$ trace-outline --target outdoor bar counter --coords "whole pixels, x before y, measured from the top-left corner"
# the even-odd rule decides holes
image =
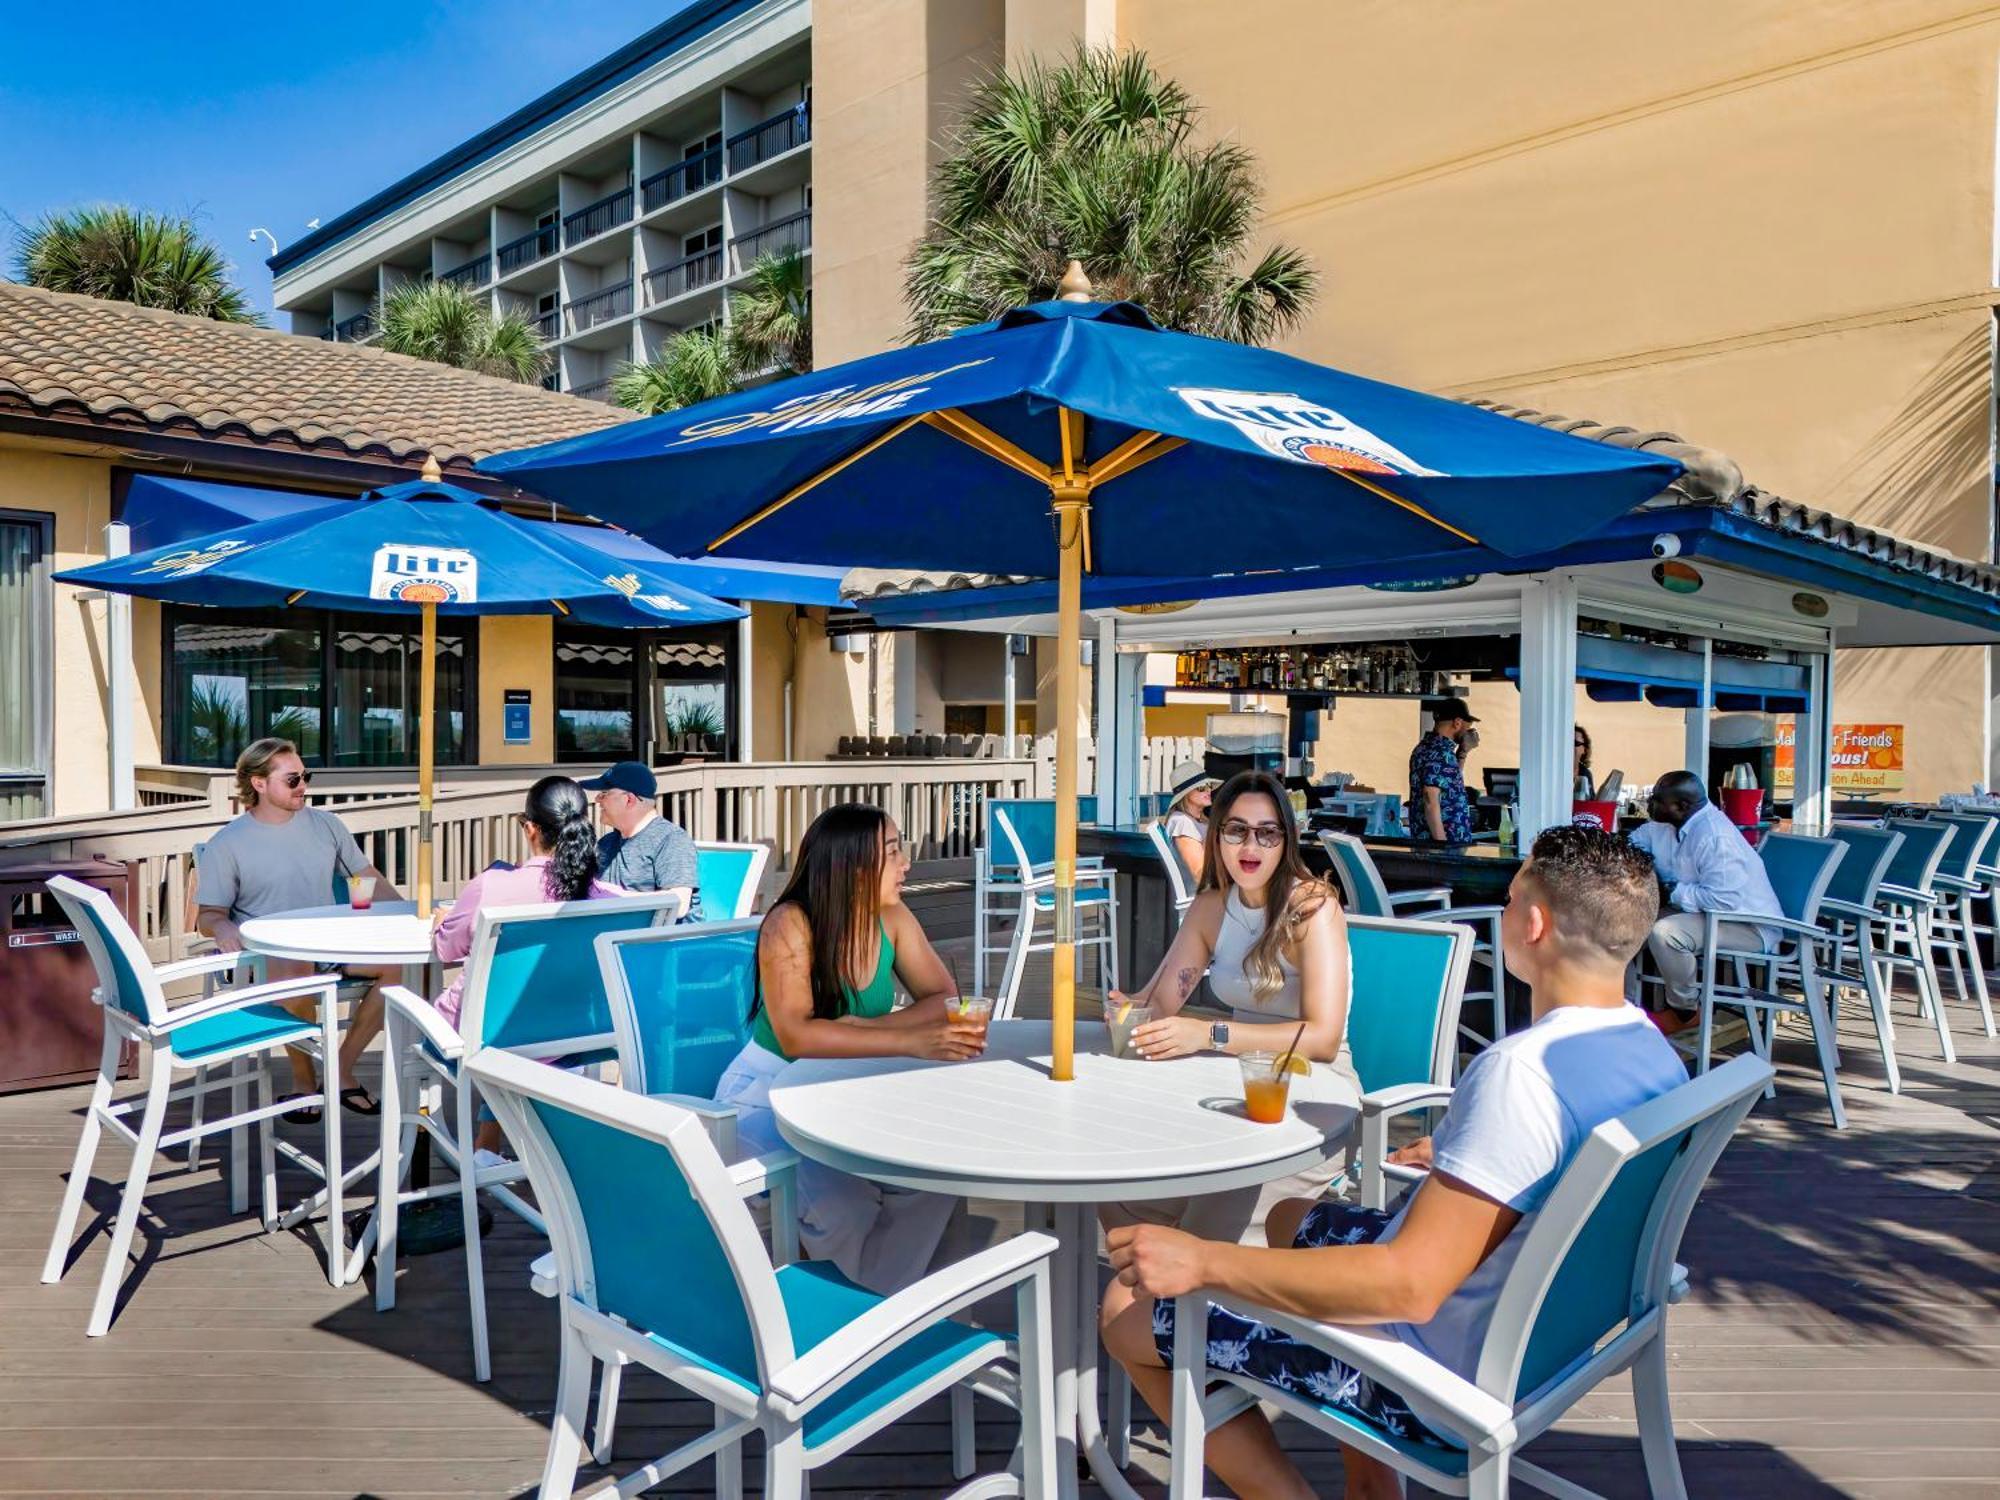
[[[1171,888],[1151,839],[1141,826],[1086,824],[1078,829],[1078,855],[1099,858],[1118,873],[1120,981],[1125,988],[1143,984],[1163,957],[1175,929]],[[1450,887],[1456,905],[1500,904],[1522,857],[1489,841],[1456,846],[1419,845],[1403,838],[1371,838],[1365,841],[1390,891],[1437,886]],[[1302,849],[1307,865],[1320,875],[1331,877],[1328,861],[1315,836],[1306,835]]]

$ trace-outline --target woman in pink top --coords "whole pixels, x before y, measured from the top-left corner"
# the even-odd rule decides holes
[[[499,907],[625,895],[622,888],[598,880],[599,856],[586,793],[572,778],[548,775],[530,787],[520,820],[529,855],[519,867],[493,865],[464,885],[450,909],[442,913],[434,937],[435,954],[443,964],[461,964],[469,953],[479,911],[484,904]],[[434,1001],[437,1010],[455,1028],[459,1024],[463,982],[462,973]]]

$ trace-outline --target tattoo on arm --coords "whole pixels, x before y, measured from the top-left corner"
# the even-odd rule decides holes
[[[1197,970],[1190,966],[1181,968],[1178,975],[1178,994],[1184,1002],[1192,992],[1198,981],[1199,975]]]

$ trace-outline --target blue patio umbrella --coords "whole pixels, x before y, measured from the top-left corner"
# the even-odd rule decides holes
[[[422,480],[383,488],[352,502],[330,504],[246,524],[55,575],[67,583],[180,603],[224,607],[285,606],[418,614],[421,618],[418,903],[427,916],[431,900],[436,628],[437,615],[555,614],[601,625],[685,626],[740,618],[745,611],[678,583],[640,560],[599,551],[568,531],[511,515],[489,499],[441,481],[433,462]]]
[[[1185,576],[1191,554],[1219,573],[1337,562],[1351,565],[1440,552],[1535,553],[1588,533],[1657,493],[1681,473],[1676,460],[1609,447],[1277,353],[1161,329],[1136,305],[1094,303],[1074,262],[1059,301],[1029,305],[948,338],[882,354],[581,437],[483,460],[480,468],[636,532],[671,552],[1047,575],[1054,560],[1059,603],[1054,1073],[1069,1077],[1073,991],[1076,724],[1082,575]]]

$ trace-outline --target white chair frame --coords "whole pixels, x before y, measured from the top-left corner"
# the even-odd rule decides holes
[[[281,1217],[276,1196],[274,1117],[298,1106],[295,1101],[273,1101],[269,1063],[272,1052],[287,1045],[315,1053],[321,1061],[322,1162],[284,1143],[286,1153],[326,1178],[328,1215],[327,1274],[337,1286],[346,1276],[337,1074],[330,1062],[338,1053],[336,976],[307,975],[224,991],[169,1009],[164,985],[231,971],[245,955],[221,953],[155,966],[108,893],[61,875],[47,881],[49,890],[75,925],[99,977],[91,997],[104,1013],[104,1035],[99,1067],[41,1277],[44,1284],[60,1281],[76,1248],[73,1240],[97,1147],[107,1127],[134,1148],[86,1333],[95,1338],[109,1331],[155,1154],[252,1124],[259,1128],[262,1184],[261,1222],[268,1232],[303,1219],[305,1207]],[[316,1019],[299,1019],[296,1029],[188,1059],[175,1052],[175,1037],[194,1025],[254,1005],[300,999],[316,1001]],[[171,1131],[163,1127],[168,1104],[226,1088],[232,1097],[230,1113]],[[123,1044],[130,1041],[150,1054],[145,1094],[113,1102]],[[120,994],[119,967],[106,943],[114,943],[139,992]],[[232,1190],[232,1211],[247,1207],[247,1175],[239,1169]],[[200,1071],[206,1066],[228,1066],[229,1075],[216,1081]],[[198,1074],[188,1088],[173,1088],[176,1074]],[[257,1103],[243,1108],[244,1093],[254,1087]],[[136,1111],[141,1117],[136,1131],[125,1118]]]
[[[797,1167],[790,1152],[725,1166],[700,1119],[678,1106],[581,1079],[498,1049],[485,1049],[465,1064],[523,1155],[539,1201],[546,1207],[556,1262],[563,1349],[552,1431],[539,1493],[550,1498],[571,1495],[582,1452],[591,1376],[597,1362],[642,1364],[715,1407],[714,1430],[616,1480],[616,1494],[637,1495],[712,1456],[718,1496],[742,1497],[742,1440],[755,1431],[764,1436],[766,1500],[803,1500],[809,1471],[841,1456],[933,1396],[967,1383],[1017,1409],[1022,1422],[1014,1470],[977,1479],[953,1492],[956,1500],[1015,1494],[1043,1500],[1056,1494],[1049,1260],[1059,1247],[1051,1235],[1028,1232],[937,1272],[883,1301],[836,1334],[799,1356],[771,1262],[743,1200],[772,1188]],[[734,1268],[756,1347],[761,1389],[751,1390],[675,1353],[598,1308],[585,1221],[559,1157],[525,1099],[537,1099],[663,1146],[672,1153]],[[804,1445],[805,1418],[849,1378],[898,1345],[992,1294],[1014,1290],[1018,1321],[1016,1374],[994,1369],[993,1354],[953,1363],[815,1448]]]
[[[1315,1322],[1200,1292],[1180,1299],[1176,1307],[1170,1484],[1172,1500],[1201,1496],[1206,1430],[1263,1401],[1443,1494],[1504,1500],[1513,1479],[1565,1500],[1602,1500],[1592,1492],[1521,1458],[1519,1451],[1558,1421],[1581,1396],[1612,1376],[1630,1368],[1649,1493],[1659,1500],[1687,1500],[1674,1437],[1667,1375],[1666,1316],[1675,1285],[1675,1254],[1700,1191],[1721,1152],[1769,1079],[1771,1066],[1759,1057],[1743,1056],[1592,1130],[1531,1226],[1494,1311],[1474,1379],[1466,1380],[1412,1347],[1370,1329]],[[1692,1136],[1662,1180],[1642,1232],[1626,1322],[1580,1361],[1530,1392],[1517,1389],[1531,1336],[1564,1260],[1626,1161],[1684,1131]],[[1402,1396],[1426,1426],[1463,1444],[1470,1458],[1465,1475],[1427,1463],[1287,1392],[1207,1365],[1205,1332],[1211,1301],[1304,1339]]]
[[[465,1084],[464,1063],[484,1048],[467,1039],[480,1037],[486,975],[506,923],[558,920],[573,912],[602,910],[599,900],[490,907],[480,910],[464,968],[459,1030],[455,1030],[428,1000],[401,986],[385,987],[385,1048],[382,1073],[380,1161],[374,1226],[375,1306],[381,1312],[395,1307],[397,1246],[400,1209],[412,1203],[456,1195],[462,1211],[475,1381],[490,1380],[491,1360],[477,1200],[482,1191],[541,1233],[547,1233],[543,1215],[513,1189],[527,1174],[519,1160],[484,1166],[474,1162],[478,1093]],[[453,1173],[452,1180],[412,1190],[404,1186],[420,1129]],[[678,891],[629,894],[616,900],[654,907],[653,926],[670,925],[686,912],[686,900]],[[604,1050],[616,1045],[615,1031],[539,1040],[534,1049],[565,1053]],[[451,1123],[447,1126],[442,1094],[448,1085],[454,1094]]]
[[[1036,939],[1037,917],[1046,910],[1053,923],[1053,907],[1043,908],[1039,898],[1055,891],[1054,865],[1032,866],[1024,845],[1003,808],[991,809],[991,825],[995,836],[1005,840],[1024,875],[1010,887],[1017,895],[1015,919],[994,1011],[995,1019],[1012,1018],[1029,955],[1054,951],[1054,932],[1045,940]],[[1077,906],[1074,948],[1079,960],[1085,949],[1096,949],[1099,955],[1101,988],[1107,993],[1118,985],[1116,872],[1099,864],[1086,865],[1080,860],[1075,875],[1075,891],[1103,890],[1105,899]],[[983,974],[975,973],[975,993],[984,993]]]
[[[1996,1033],[1992,1004],[1977,938],[1992,931],[1976,920],[1976,904],[1982,901],[1993,902],[1999,895],[1990,866],[1981,859],[1991,853],[1996,832],[2000,832],[2000,821],[1980,818],[1987,825],[1980,833],[1968,863],[1969,877],[1938,870],[1933,879],[1931,892],[1937,900],[1932,912],[1933,942],[1945,951],[1953,972],[1954,987],[1961,1002],[1977,1001],[1985,1035],[1992,1038]],[[1964,834],[1966,820],[1953,820],[1953,827]],[[1948,850],[1957,861],[1958,851],[1956,838]],[[1965,970],[1970,969],[1971,985],[1968,987]]]
[[[1009,867],[995,864],[992,857],[996,839],[1000,838],[992,822],[1003,810],[988,803],[986,810],[986,832],[974,852],[974,960],[973,993],[984,995],[987,991],[989,960],[996,955],[1005,955],[1011,950],[1011,928],[1008,941],[996,943],[991,940],[993,924],[1018,915],[1020,886],[1032,869],[1019,855],[1018,840],[1014,841],[1017,863]],[[1083,871],[1103,868],[1101,856],[1078,857],[1079,881]]]
[[[1182,920],[1195,899],[1196,891],[1190,886],[1186,870],[1163,821],[1156,821],[1147,826],[1148,835],[1163,865],[1171,894],[1176,925]]]

